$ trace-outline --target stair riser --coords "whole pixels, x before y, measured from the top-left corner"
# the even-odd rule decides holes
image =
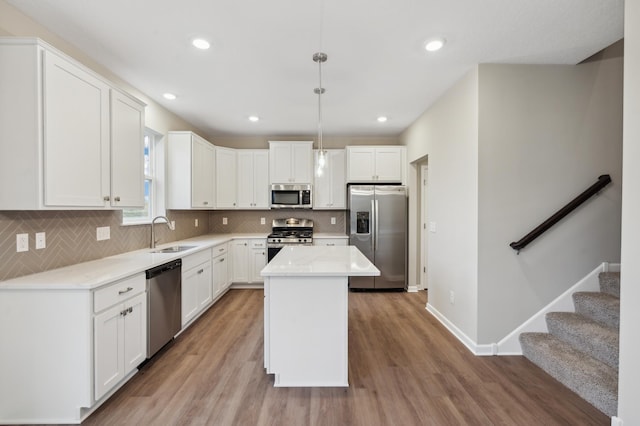
[[[576,312],[590,319],[606,326],[619,330],[619,299],[609,298],[611,299],[604,299],[592,298],[591,296],[584,293],[576,293],[573,295],[575,310]]]
[[[600,291],[614,296],[618,298],[620,297],[620,272],[604,272],[599,274]]]
[[[611,417],[617,415],[617,376],[616,371],[594,359],[589,363],[599,363],[602,367],[594,377],[589,377],[579,368],[573,368],[580,362],[575,359],[575,352],[573,357],[567,355],[572,349],[557,348],[558,344],[550,344],[529,339],[527,335],[532,335],[538,333],[523,333],[520,339],[524,356],[550,375],[601,411]],[[602,379],[609,376],[610,380]],[[567,344],[561,342],[559,346]]]
[[[583,324],[577,324],[549,315],[547,318],[547,324],[550,333],[575,348],[604,363],[617,370],[619,351],[617,334],[602,327],[600,330],[593,331]]]

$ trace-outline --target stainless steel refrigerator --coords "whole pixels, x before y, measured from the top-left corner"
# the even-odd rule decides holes
[[[348,190],[348,203],[349,213],[348,232],[351,245],[356,246],[381,271],[381,275],[376,277],[350,277],[350,289],[406,289],[407,229],[407,202],[406,187],[389,185],[349,185]]]

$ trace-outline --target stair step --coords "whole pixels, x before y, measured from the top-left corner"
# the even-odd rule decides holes
[[[552,335],[569,344],[573,347],[585,353],[617,370],[619,358],[619,338],[617,330],[594,321],[580,314],[571,312],[551,312],[546,315],[546,319],[549,331]]]
[[[609,294],[618,298],[620,298],[620,272],[601,272],[599,275],[600,288],[601,292]]]
[[[576,312],[595,321],[618,330],[619,330],[620,306],[620,299],[606,293],[596,292],[577,292],[572,295]]]
[[[519,338],[525,357],[608,416],[612,417],[617,414],[617,392],[618,384],[617,371],[605,364],[579,351],[567,343],[548,333],[522,333]]]

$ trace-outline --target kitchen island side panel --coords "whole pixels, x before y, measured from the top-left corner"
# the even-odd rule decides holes
[[[267,372],[275,374],[275,387],[348,387],[348,277],[265,277],[268,283],[265,287],[265,297],[268,304],[265,321],[265,360]]]

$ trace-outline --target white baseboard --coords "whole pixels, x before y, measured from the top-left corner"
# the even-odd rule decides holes
[[[470,338],[436,309],[432,305],[428,303],[425,309],[434,316],[439,321],[461,342],[475,355],[480,356],[485,356],[494,355],[494,345],[479,345]]]
[[[614,272],[620,270],[620,264],[612,264],[604,262],[586,276],[506,336],[499,343],[483,344],[478,344],[470,338],[428,302],[425,308],[475,355],[481,356],[500,355],[522,355],[522,350],[518,339],[520,334],[524,332],[548,332],[545,316],[547,312],[574,312],[572,293],[579,291],[599,291],[599,272]],[[620,426],[621,424],[612,423],[612,426]]]
[[[573,312],[574,308],[572,294],[578,291],[599,291],[599,280],[598,276],[600,272],[612,271],[619,271],[621,265],[617,264],[611,264],[604,262],[586,276],[547,305],[497,343],[497,350],[496,355],[522,355],[522,350],[519,341],[519,335],[524,332],[548,332],[545,316],[548,312]]]
[[[418,286],[414,285],[409,285],[407,288],[407,292],[409,293],[413,293],[418,292],[419,288]]]

